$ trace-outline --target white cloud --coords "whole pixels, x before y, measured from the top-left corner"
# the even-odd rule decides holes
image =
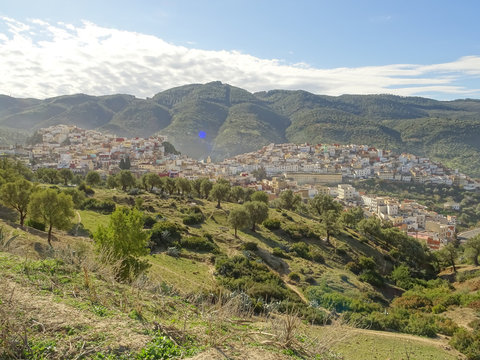
[[[387,93],[407,96],[420,94],[447,98],[466,97],[479,97],[480,90],[462,86],[461,79],[480,77],[480,56],[466,56],[449,63],[425,65],[405,64],[348,68],[318,69],[303,63],[289,64],[277,59],[263,59],[236,51],[209,51],[170,44],[155,36],[101,27],[87,21],[78,26],[62,23],[53,24],[40,20],[32,20],[26,23],[3,17],[0,21],[6,25],[7,31],[0,33],[0,70],[2,77],[0,93],[21,97],[34,97],[41,98],[81,92],[96,95],[119,93],[127,93],[142,97],[149,97],[162,90],[189,83],[202,83],[218,80],[253,91],[277,89],[302,89],[320,94],[334,95],[347,94],[370,94]]]

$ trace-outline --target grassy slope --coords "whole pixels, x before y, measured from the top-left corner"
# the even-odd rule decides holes
[[[260,333],[273,331],[275,327],[272,320],[261,317],[247,318],[247,326],[236,326],[230,320],[232,313],[212,319],[212,310],[205,305],[197,306],[185,301],[183,296],[196,297],[201,293],[219,291],[209,254],[185,251],[180,259],[176,259],[160,253],[148,257],[152,265],[147,282],[132,287],[112,282],[110,269],[96,264],[91,253],[91,240],[57,233],[60,241],[55,243],[56,255],[68,260],[64,265],[54,265],[36,260],[50,256],[45,239],[3,225],[9,235],[20,235],[9,247],[0,253],[0,278],[5,279],[0,290],[0,297],[5,303],[14,292],[24,295],[15,298],[13,313],[21,309],[25,316],[19,322],[29,326],[31,339],[35,344],[55,340],[58,351],[54,354],[66,354],[71,350],[68,344],[85,342],[84,349],[92,352],[115,348],[121,345],[135,351],[145,346],[152,337],[151,332],[146,332],[154,321],[178,331],[182,330],[197,337],[197,346],[212,346],[225,337],[223,349],[233,358],[238,358],[232,348],[242,348],[253,353],[272,351],[280,356],[278,349],[257,345],[270,340]],[[336,246],[346,252],[347,256],[336,254],[336,250],[319,244],[318,240],[304,239],[312,246],[317,248],[327,260],[324,265],[297,257],[283,260],[271,256],[272,248],[285,246],[290,242],[282,230],[270,231],[260,226],[256,233],[247,230],[239,232],[239,239],[235,239],[227,223],[227,212],[236,205],[226,202],[221,209],[216,209],[214,203],[202,200],[202,209],[207,218],[203,225],[186,227],[187,234],[200,235],[206,232],[212,234],[221,251],[231,256],[242,252],[242,244],[248,241],[257,243],[260,249],[256,253],[286,281],[288,272],[294,271],[300,274],[301,280],[287,285],[303,298],[303,291],[310,285],[305,281],[307,276],[315,278],[316,283],[352,296],[374,290],[371,286],[358,280],[353,274],[343,269],[343,264],[356,254],[382,256],[373,247],[354,240],[345,233],[338,237]],[[417,358],[454,359],[457,353],[451,350],[445,350],[446,342],[442,340],[426,340],[413,336],[374,332],[337,326],[301,326],[296,331],[298,335],[305,334],[310,339],[319,338],[330,343],[334,350],[345,355],[345,359],[370,359],[372,348],[378,358],[403,359],[407,351]],[[144,205],[153,206],[154,212],[180,223],[183,215],[180,210],[188,207],[188,200],[163,200],[149,194],[144,196]],[[89,211],[80,211],[82,222],[87,229],[94,230],[100,221],[105,224],[108,218]],[[129,197],[121,193],[99,189],[95,195],[102,200],[115,195],[118,202],[129,202]],[[288,211],[292,223],[301,223],[317,231],[315,222]],[[47,330],[33,325],[28,317],[36,313],[35,321],[41,323]],[[283,214],[271,210],[271,216],[285,221]],[[51,312],[61,313],[61,319],[56,322],[51,319]],[[336,329],[343,335],[329,339],[329,333]],[[67,255],[74,249],[80,258],[72,260]],[[56,334],[59,330],[65,335],[60,341]],[[252,340],[246,333],[256,334]],[[225,336],[225,332],[232,332],[232,337]],[[115,323],[114,329],[109,327],[108,323]],[[80,259],[81,254],[90,254]],[[89,275],[87,280],[84,267]]]

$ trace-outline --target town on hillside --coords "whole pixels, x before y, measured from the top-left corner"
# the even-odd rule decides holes
[[[166,150],[166,136],[154,135],[147,138],[126,138],[68,125],[57,125],[37,131],[35,144],[26,146],[13,146],[0,149],[0,154],[17,156],[35,170],[41,168],[70,169],[73,173],[82,174],[95,170],[105,177],[126,168],[138,177],[150,172],[169,177],[182,177],[192,180],[203,176],[214,181],[219,178],[227,179],[233,184],[266,191],[271,199],[275,199],[283,190],[290,189],[306,200],[318,194],[327,194],[335,197],[347,207],[362,206],[367,216],[375,216],[390,222],[435,250],[456,238],[456,217],[441,215],[416,202],[388,197],[379,197],[358,192],[349,182],[356,179],[370,179],[375,178],[392,181],[450,186],[458,186],[469,191],[480,191],[480,183],[457,171],[453,171],[429,159],[409,154],[396,154],[392,152],[363,145],[318,144],[270,144],[255,152],[243,154],[218,162],[212,162],[209,158],[200,161]],[[448,203],[444,205],[452,210],[460,211],[460,204]]]

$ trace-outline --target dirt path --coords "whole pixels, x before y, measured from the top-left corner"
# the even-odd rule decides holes
[[[290,289],[298,295],[304,303],[308,304],[309,302],[308,300],[300,290],[294,285],[288,282],[288,280],[286,276],[283,276],[282,279],[288,288]]]

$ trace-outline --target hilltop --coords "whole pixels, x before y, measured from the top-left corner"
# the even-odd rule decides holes
[[[150,98],[138,99],[130,95],[92,96],[81,94],[51,98],[45,100],[12,98],[7,96],[0,96],[0,136],[3,142],[17,142],[26,138],[26,133],[55,124],[73,124],[82,128],[106,131],[122,136],[145,136],[157,132],[168,136],[170,141],[183,153],[196,158],[207,158],[220,159],[255,150],[268,143],[363,143],[400,152],[405,151],[437,160],[452,168],[458,168],[469,175],[480,176],[480,101],[469,99],[450,101],[439,101],[418,97],[403,97],[388,95],[343,95],[338,97],[317,95],[303,91],[278,90],[254,93],[219,82],[204,84],[191,84],[163,91]]]

